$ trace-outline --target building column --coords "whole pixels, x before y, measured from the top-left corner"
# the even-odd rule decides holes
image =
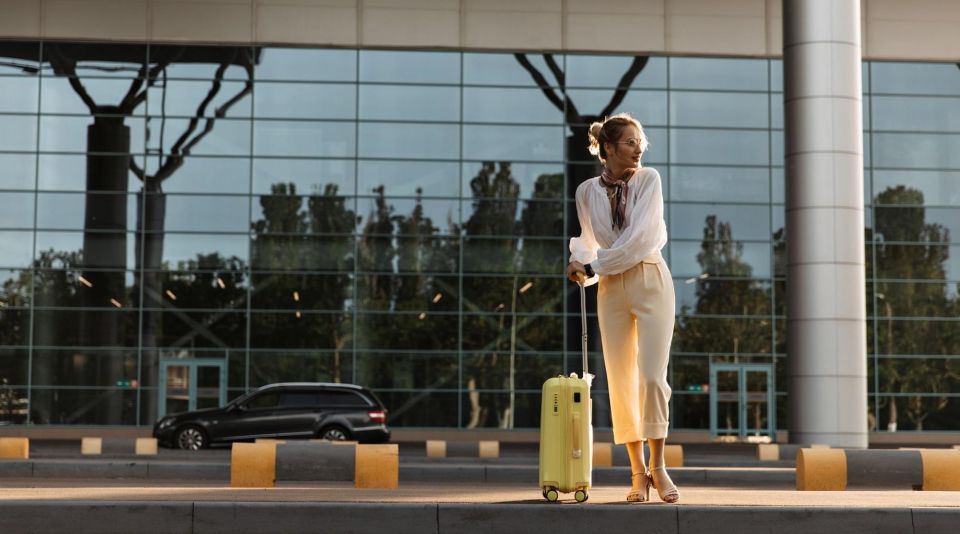
[[[789,377],[789,434],[792,444],[824,443],[839,447],[864,448],[868,446],[867,421],[866,325],[864,243],[860,0],[783,0],[783,13],[787,266],[787,337]]]

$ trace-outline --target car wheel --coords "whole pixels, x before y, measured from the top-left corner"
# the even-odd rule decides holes
[[[323,429],[320,434],[321,439],[324,439],[332,441],[347,441],[350,437],[349,432],[341,426],[330,426]]]
[[[197,426],[191,425],[183,428],[178,431],[176,435],[176,444],[178,448],[185,450],[199,450],[208,447],[208,439],[203,429]]]

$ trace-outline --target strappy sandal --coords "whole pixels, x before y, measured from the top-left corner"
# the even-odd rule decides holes
[[[651,470],[649,477],[650,483],[656,490],[661,500],[666,503],[675,503],[679,501],[680,494],[677,488],[672,481],[666,471],[664,465]],[[664,476],[667,478],[663,488],[658,487],[652,475],[652,471],[662,471]]]
[[[648,474],[644,472],[632,474],[631,481],[639,477],[639,483],[634,483],[630,492],[628,493],[626,498],[627,502],[647,502],[649,499],[649,489],[652,483],[652,480]]]

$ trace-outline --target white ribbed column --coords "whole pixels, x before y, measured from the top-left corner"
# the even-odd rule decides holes
[[[846,447],[867,447],[866,312],[865,303],[860,0],[783,0],[784,47],[784,86],[787,248],[787,331],[789,378],[789,440],[794,443],[822,443]]]

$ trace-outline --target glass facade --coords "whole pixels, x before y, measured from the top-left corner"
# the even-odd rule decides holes
[[[674,429],[709,428],[709,369],[718,363],[769,364],[775,369],[777,426],[785,429],[785,264],[782,69],[780,60],[710,58],[0,41],[0,420],[16,423],[140,425],[151,424],[186,377],[160,372],[175,361],[223,362],[227,398],[276,381],[343,381],[370,386],[385,401],[392,426],[533,428],[539,425],[539,388],[547,376],[580,370],[579,295],[564,277],[568,237],[578,230],[572,191],[599,169],[585,148],[589,122],[625,110],[642,120],[652,144],[643,161],[663,175],[670,242],[664,252],[676,281],[678,314],[670,372]],[[876,430],[960,429],[960,322],[957,318],[960,246],[950,241],[960,228],[960,74],[954,64],[868,62],[864,64],[865,187],[871,424]],[[610,425],[598,335],[591,333],[596,422]]]

